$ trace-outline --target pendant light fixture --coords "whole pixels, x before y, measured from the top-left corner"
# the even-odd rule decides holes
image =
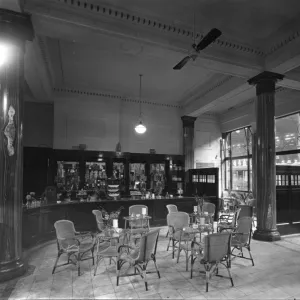
[[[142,80],[142,76],[140,73],[139,77],[140,75],[140,81],[139,98],[140,105],[139,107],[140,109],[139,122],[135,127],[135,129],[136,133],[140,134],[144,134],[145,133],[147,129],[143,123],[142,121],[142,117],[141,102],[141,96]]]

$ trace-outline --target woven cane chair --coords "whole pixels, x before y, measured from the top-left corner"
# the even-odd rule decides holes
[[[188,213],[182,212],[178,212],[176,213],[171,213],[167,215],[167,222],[169,230],[169,241],[167,251],[169,250],[170,244],[172,241],[172,258],[176,257],[175,256],[175,251],[177,247],[177,264],[179,261],[180,253],[183,249],[186,255],[186,259],[188,259],[188,253],[191,249],[190,244],[194,237],[195,236],[187,231],[186,233],[184,229],[189,228],[189,224],[190,218]]]
[[[165,206],[168,208],[166,209],[168,209],[168,213],[178,212],[178,209],[176,205],[170,204]]]
[[[252,232],[252,218],[250,217],[242,217],[237,221],[237,225],[236,229],[232,234],[231,246],[232,248],[231,252],[232,260],[236,258],[241,258],[245,259],[253,261],[252,262],[253,267],[254,265],[254,261],[252,256],[250,247]],[[245,257],[243,253],[243,248],[247,249],[250,257]],[[240,251],[239,252],[238,254],[234,254],[235,249],[236,250]]]
[[[115,241],[117,240],[112,239],[110,242],[111,243],[103,242],[102,243],[101,239],[98,239],[97,244],[96,259],[96,263],[94,269],[94,276],[96,276],[98,266],[102,260],[106,259],[104,258],[109,258],[111,265],[111,261],[114,261],[115,265],[118,255],[118,247],[121,245]]]
[[[239,216],[241,209],[242,208],[238,208],[233,215],[231,214],[222,214],[219,218],[218,222],[217,229],[218,232],[227,231],[231,231],[235,229],[236,223],[239,217]]]
[[[204,236],[203,245],[196,242],[192,242],[191,265],[191,279],[193,275],[193,268],[195,261],[197,258],[200,260],[200,264],[204,265],[205,272],[206,276],[206,292],[208,292],[209,281],[212,275],[223,277],[230,279],[232,286],[234,286],[230,271],[230,262],[231,244],[230,246],[231,238],[231,233],[215,233]],[[229,277],[222,276],[218,274],[219,265],[223,265],[227,270]]]
[[[56,221],[54,225],[56,232],[57,241],[58,253],[53,269],[52,274],[54,274],[56,268],[71,263],[77,266],[78,270],[78,276],[80,276],[80,261],[88,259],[92,259],[94,264],[94,255],[95,239],[93,236],[91,241],[87,242],[83,242],[87,235],[88,234],[81,234],[75,230],[73,222],[66,220],[59,220],[61,221]],[[65,264],[57,265],[60,257],[63,253],[67,254],[68,261]],[[91,257],[83,258],[90,250],[92,255]]]
[[[140,232],[139,231],[143,232],[146,230],[147,232],[150,228],[149,224],[149,220],[143,219],[131,221],[130,222],[129,224],[132,229],[136,229],[136,232]],[[137,215],[137,214],[142,215],[142,209],[144,208],[146,209],[146,213],[148,216],[148,207],[144,205],[134,205],[129,207],[129,215],[131,216],[132,214]]]
[[[178,209],[176,205],[170,204],[168,205],[166,205],[168,212],[168,214],[175,212],[178,212]],[[166,236],[167,238],[169,234],[169,230],[168,229]]]
[[[128,245],[123,245],[119,246],[118,252],[117,269],[117,287],[119,284],[119,278],[121,277],[139,275],[143,278],[145,285],[146,291],[148,291],[147,274],[152,273],[156,273],[160,279],[160,274],[156,264],[156,253],[159,234],[160,229],[156,229],[149,232],[141,237],[140,246],[139,248],[133,248]],[[120,274],[122,266],[127,263],[129,263],[129,266],[134,268],[134,274],[127,274],[127,272],[124,274]],[[147,269],[148,263],[153,260],[156,272],[148,272]],[[134,250],[130,253],[121,252],[125,248]]]
[[[130,238],[128,239],[133,238],[136,244],[136,240],[141,238],[142,235],[146,233],[150,230],[149,219],[144,219],[140,218],[142,219],[133,220],[129,222],[130,230],[128,233],[129,237]],[[142,216],[142,209],[146,207],[146,213],[148,216],[148,207],[144,205],[134,205],[129,207],[129,215],[131,216],[132,214],[137,215],[139,215],[138,214]]]

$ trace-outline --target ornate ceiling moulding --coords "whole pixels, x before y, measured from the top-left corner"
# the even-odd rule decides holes
[[[282,40],[278,42],[269,49],[270,50],[265,53],[266,57],[267,56],[272,54],[285,46],[291,42],[292,42],[299,38],[300,36],[300,29],[292,33],[283,40]]]
[[[174,34],[185,37],[193,38],[193,31],[189,29],[183,28],[165,23],[161,21],[156,20],[139,16],[135,13],[124,12],[119,9],[112,8],[92,3],[90,3],[86,0],[55,0],[58,2],[73,6],[77,8],[84,9],[96,13],[100,13],[112,18],[130,22],[136,24],[168,33]],[[262,57],[266,55],[264,52],[258,49],[228,41],[222,39],[218,39],[213,43],[223,48],[228,48],[232,50],[243,52],[253,55]],[[204,35],[200,33],[196,33],[196,39],[202,39]]]
[[[55,92],[64,93],[68,93],[84,95],[89,96],[97,96],[114,99],[118,99],[122,101],[127,102],[140,103],[140,101],[132,98],[127,98],[122,96],[105,93],[97,92],[90,92],[79,90],[63,88],[53,88],[54,93]],[[141,101],[144,104],[152,105],[156,106],[172,108],[177,108],[181,109],[182,107],[183,106],[170,104],[145,101]]]
[[[289,90],[290,89],[282,87],[278,87],[275,89],[275,93],[280,93],[285,92]]]

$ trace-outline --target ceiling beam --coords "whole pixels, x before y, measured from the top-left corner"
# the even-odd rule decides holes
[[[234,101],[236,97],[240,97],[239,98],[241,102],[245,101],[255,95],[255,87],[251,86],[246,82],[242,79],[233,77],[218,86],[205,95],[188,104],[184,109],[185,115],[192,116],[196,117],[204,113],[208,112],[214,107],[218,105],[219,103],[227,101]]]

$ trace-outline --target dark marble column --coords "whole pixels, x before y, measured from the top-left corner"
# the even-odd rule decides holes
[[[257,195],[256,189],[257,185],[257,180],[256,182],[257,176],[256,174],[257,170],[257,152],[256,154],[257,148],[257,139],[256,128],[256,124],[252,124],[251,128],[252,138],[252,191],[254,199],[257,199],[256,195]]]
[[[277,81],[283,79],[283,75],[270,72],[264,72],[248,80],[249,84],[256,85],[256,91],[257,97],[255,100],[255,109],[256,133],[254,136],[254,150],[253,152],[255,160],[253,166],[256,179],[254,182],[257,202],[257,228],[253,236],[254,239],[265,241],[273,241],[280,240],[280,235],[277,230],[276,221],[276,171],[275,132],[275,85]]]
[[[195,120],[198,118],[194,117],[187,116],[183,116],[181,117],[183,124],[183,153],[185,157],[185,170],[193,169],[194,167],[194,126]]]
[[[0,281],[4,281],[21,275],[25,270],[25,265],[22,259],[22,229],[23,167],[23,88],[24,75],[23,72],[25,41],[33,39],[33,32],[30,18],[28,15],[14,12],[8,10],[0,9],[0,49],[7,49],[7,54],[6,58],[0,67],[0,125],[1,129],[0,136]],[[0,55],[4,53],[0,50]]]

